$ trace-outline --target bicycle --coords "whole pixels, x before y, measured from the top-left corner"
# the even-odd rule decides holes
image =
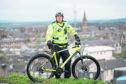
[[[63,69],[65,65],[70,59],[78,54],[79,57],[75,59],[75,60],[72,64],[72,71],[73,77],[77,79],[79,78],[83,78],[94,79],[94,80],[98,78],[100,74],[100,66],[98,62],[94,57],[87,55],[82,55],[80,52],[79,46],[77,42],[75,42],[75,46],[71,48],[69,48],[59,51],[55,52],[55,50],[52,55],[50,52],[49,52],[38,54],[30,59],[27,65],[27,74],[30,80],[32,80],[34,82],[43,82],[43,81],[51,78],[56,74],[62,74],[63,72],[67,72]],[[67,58],[65,62],[59,66],[57,62],[56,53],[58,53],[62,52],[66,50],[71,50],[69,49],[74,49],[74,50],[71,55]],[[55,45],[54,43],[53,48],[55,48],[56,44]]]

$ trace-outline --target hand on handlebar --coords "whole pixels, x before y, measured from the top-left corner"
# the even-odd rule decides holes
[[[49,41],[47,43],[48,48],[51,49],[52,49],[53,44],[52,43],[49,39]]]
[[[80,38],[76,33],[75,35],[75,40],[78,42],[75,42],[75,45],[80,45],[81,43],[80,42]]]
[[[81,44],[80,41],[78,41],[74,43],[76,44],[74,45],[78,45],[79,46]]]

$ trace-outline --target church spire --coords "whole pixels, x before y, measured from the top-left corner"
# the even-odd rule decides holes
[[[87,21],[86,12],[84,10],[84,15],[82,25],[82,31],[85,32],[87,31]]]
[[[87,22],[86,14],[85,10],[84,13],[83,22],[86,21]]]

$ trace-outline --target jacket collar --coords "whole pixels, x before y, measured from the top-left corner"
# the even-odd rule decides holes
[[[64,22],[61,23],[57,22],[57,23],[60,27],[64,27]]]

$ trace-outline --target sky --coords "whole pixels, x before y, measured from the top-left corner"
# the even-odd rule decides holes
[[[89,20],[106,19],[111,19],[126,18],[126,0],[0,0],[0,22],[1,20],[6,21],[46,21],[55,20],[55,14],[60,11],[61,12],[63,12],[65,17],[63,18],[66,20],[72,20],[76,19],[81,21],[84,15],[84,10],[86,13],[87,19]]]

